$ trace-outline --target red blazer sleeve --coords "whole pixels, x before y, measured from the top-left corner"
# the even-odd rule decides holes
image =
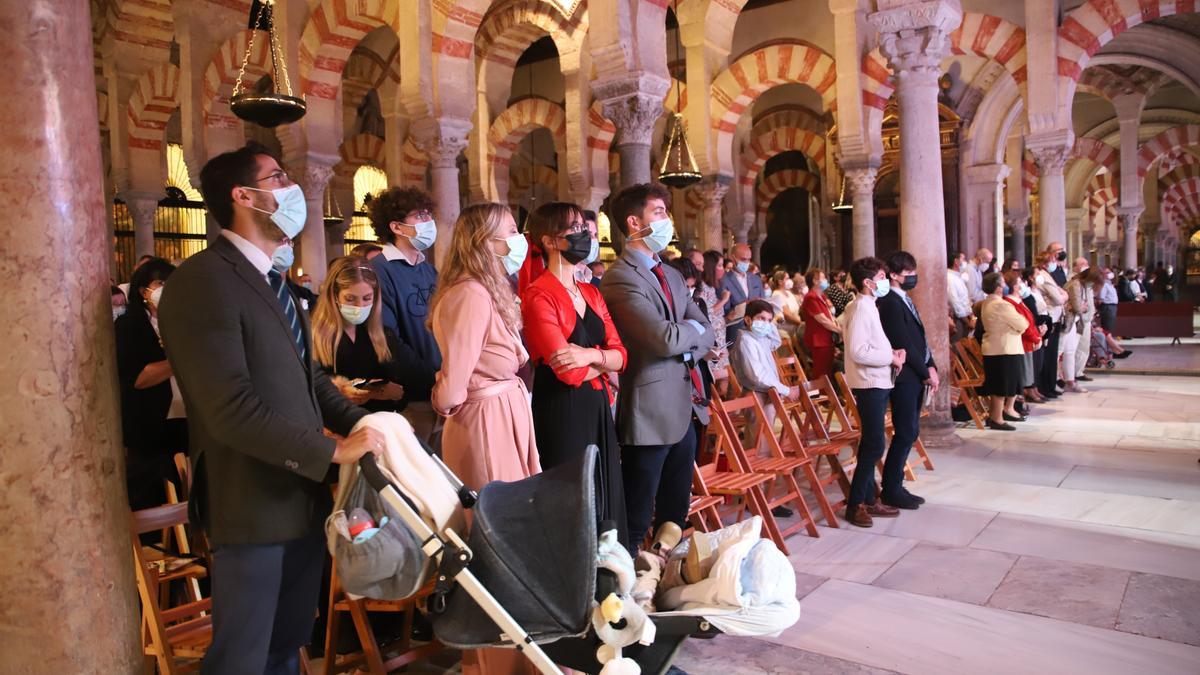
[[[628,360],[628,354],[613,323],[606,304],[599,290],[590,284],[579,284],[586,302],[591,308],[602,320],[605,328],[604,349],[617,351],[621,354],[622,366],[618,372],[623,372]]]
[[[562,298],[541,284],[538,279],[525,292],[522,298],[522,314],[525,342],[533,361],[544,362],[550,355],[567,346],[566,336],[574,330],[573,320],[570,326],[565,325],[566,321],[573,319],[574,308],[567,314],[563,312]],[[587,366],[556,373],[557,377],[567,385],[578,387],[583,383],[588,371]],[[552,276],[544,276],[554,283],[558,283]],[[564,290],[561,295],[569,300]]]

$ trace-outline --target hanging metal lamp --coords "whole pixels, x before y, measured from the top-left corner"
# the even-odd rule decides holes
[[[658,177],[660,182],[670,187],[681,189],[689,187],[702,179],[702,175],[699,170],[687,139],[685,122],[681,113],[681,86],[676,86],[676,112],[668,119],[664,134],[663,158]],[[676,55],[682,50],[678,25],[676,31]],[[672,2],[672,8],[678,22],[677,2]]]
[[[846,187],[846,178],[843,174],[838,200],[837,203],[831,207],[831,210],[838,212],[852,211],[853,207],[852,203],[846,201],[845,197]]]
[[[335,225],[340,224],[346,220],[336,199],[334,198],[332,189],[327,189],[325,193],[323,215],[323,221],[325,225]]]
[[[273,10],[276,0],[256,0],[257,11],[252,7],[249,27],[252,32],[230,102],[230,108],[236,116],[246,121],[268,128],[295,122],[306,114],[306,104],[304,100],[293,95],[282,52],[276,33]],[[256,40],[260,40],[259,31],[265,32],[273,71],[268,91],[259,91],[245,82],[246,68]]]

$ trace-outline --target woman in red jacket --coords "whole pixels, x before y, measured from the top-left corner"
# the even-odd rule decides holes
[[[597,481],[598,519],[626,523],[619,450],[612,410],[614,395],[610,374],[623,370],[627,356],[599,290],[591,284],[577,282],[576,267],[594,261],[599,245],[586,226],[579,206],[566,203],[548,203],[535,210],[527,225],[529,238],[544,251],[546,271],[529,285],[522,295],[523,334],[532,361],[536,363],[532,396],[534,428],[543,470],[576,459],[589,444],[600,448]],[[624,540],[623,527],[616,528]]]

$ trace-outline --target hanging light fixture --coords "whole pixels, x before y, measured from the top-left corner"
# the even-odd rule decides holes
[[[334,198],[332,189],[327,189],[325,193],[323,215],[323,221],[325,225],[335,225],[340,224],[346,220],[336,199]]]
[[[238,118],[269,128],[294,122],[303,117],[306,111],[306,104],[303,99],[293,96],[281,48],[276,35],[273,10],[276,0],[256,0],[257,11],[252,7],[249,28],[252,32],[230,102],[231,109]],[[269,91],[260,91],[247,85],[245,78],[246,67],[260,31],[265,31],[272,67],[271,86]]]
[[[658,177],[660,182],[670,187],[681,189],[691,186],[702,178],[687,140],[685,122],[681,113],[681,86],[676,86],[676,112],[668,119],[664,135],[663,158]],[[678,21],[677,2],[672,2],[672,9],[676,17],[676,56],[681,50]]]
[[[845,195],[846,189],[846,177],[843,175],[837,203],[831,207],[831,210],[838,212],[852,211],[853,207],[852,203],[846,201]]]

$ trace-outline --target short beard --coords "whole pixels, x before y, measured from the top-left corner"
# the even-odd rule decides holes
[[[254,211],[254,222],[260,234],[269,241],[280,242],[287,238],[285,234],[275,223],[268,214],[258,211]]]

